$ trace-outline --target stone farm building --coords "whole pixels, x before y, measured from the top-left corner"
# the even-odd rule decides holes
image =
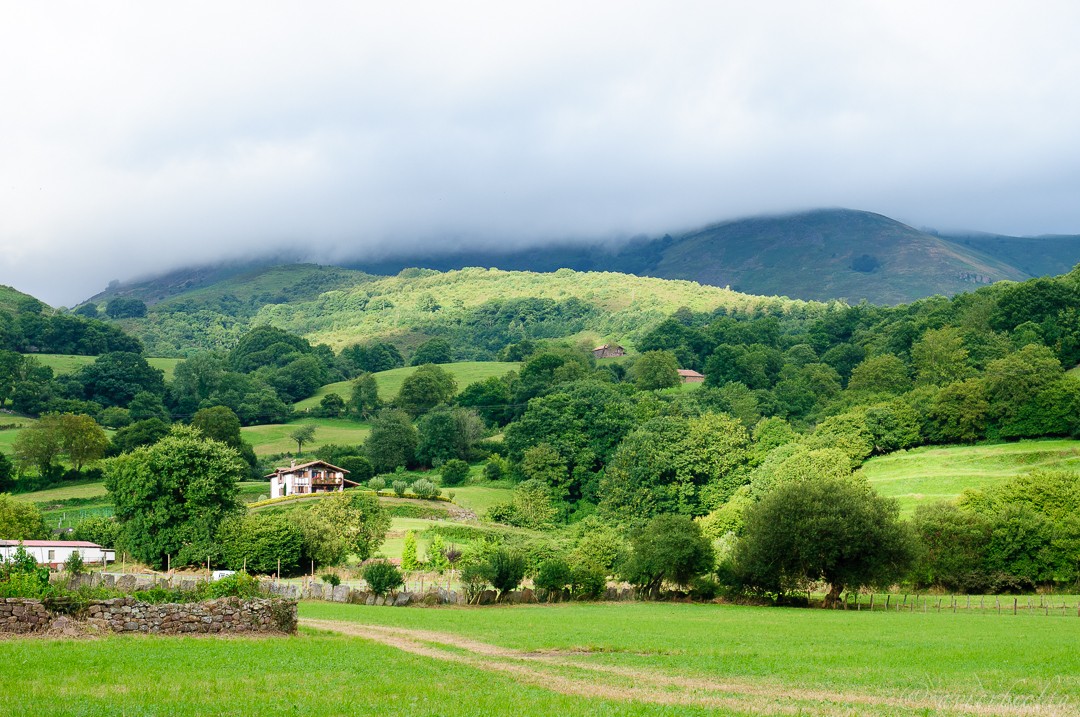
[[[595,358],[603,358],[620,357],[625,355],[625,349],[621,346],[617,344],[604,344],[593,349],[592,352]]]
[[[704,381],[705,377],[704,375],[696,371],[687,369],[679,369],[678,372],[682,383],[700,383]]]
[[[345,478],[348,471],[323,461],[315,461],[299,465],[293,464],[287,468],[279,468],[273,473],[267,476],[270,480],[272,499],[296,494],[303,494],[338,491],[342,491],[346,484],[354,486],[358,484]]]
[[[91,564],[105,564],[115,561],[115,551],[87,541],[22,540],[21,544],[27,553],[36,559],[39,565],[46,565],[52,568],[60,568],[73,553],[78,552],[84,563]],[[14,556],[20,544],[18,540],[0,540],[0,555],[6,562]]]

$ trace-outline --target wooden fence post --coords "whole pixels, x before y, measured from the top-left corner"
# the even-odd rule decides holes
[[[887,612],[889,609],[889,603],[891,598],[891,594],[887,594],[886,596],[886,600],[885,611]]]
[[[1014,610],[1013,615],[1017,615],[1018,598],[1014,597]]]

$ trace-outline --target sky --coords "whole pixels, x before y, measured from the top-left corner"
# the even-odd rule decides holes
[[[1032,0],[991,2],[856,1],[412,2],[28,2],[0,0],[0,280],[55,305],[75,305],[115,279],[126,280],[181,266],[289,251],[320,262],[567,241],[608,241],[639,234],[663,234],[732,218],[821,207],[873,210],[916,226],[1029,235],[1080,232],[1080,3]]]

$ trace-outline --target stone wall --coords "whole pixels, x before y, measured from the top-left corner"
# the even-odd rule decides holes
[[[176,634],[220,633],[241,634],[264,633],[292,634],[296,632],[297,616],[296,602],[292,600],[259,598],[251,599],[228,597],[203,602],[154,604],[139,602],[130,597],[90,602],[73,616],[100,630],[117,633]],[[69,621],[69,616],[51,610],[40,600],[9,598],[0,603],[0,631],[23,634],[46,630],[57,620]]]
[[[422,592],[395,592],[385,596],[378,596],[368,591],[343,585],[333,586],[319,582],[311,583],[305,586],[293,583],[281,583],[265,582],[260,586],[265,593],[295,600],[310,599],[357,604],[399,606],[467,605],[465,594],[443,588],[432,589]],[[532,589],[525,588],[507,593],[501,602],[513,604],[540,602]],[[635,600],[636,596],[632,588],[611,586],[607,589],[602,599],[609,601]],[[495,603],[496,594],[495,590],[484,590],[473,604],[490,605]],[[557,597],[561,601],[571,600],[568,592]]]

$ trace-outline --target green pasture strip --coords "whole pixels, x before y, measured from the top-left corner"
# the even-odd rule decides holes
[[[0,413],[0,425],[11,427],[0,429],[0,451],[10,456],[13,454],[12,445],[22,429],[36,422],[36,419],[28,418],[4,413]]]
[[[105,497],[107,493],[103,481],[92,481],[63,486],[40,491],[18,494],[14,496],[16,500],[38,503],[58,503],[66,500]]]
[[[411,717],[438,715],[490,716],[611,715],[637,716],[726,714],[701,710],[618,702],[563,695],[473,667],[416,656],[361,639],[319,634],[302,634],[296,637],[259,638],[115,637],[89,641],[21,639],[0,641],[0,660],[15,666],[0,683],[0,701],[6,714],[95,717],[119,715],[155,717],[342,715],[400,715]]]
[[[441,364],[440,367],[448,372],[455,378],[459,392],[471,384],[495,376],[501,376],[520,367],[520,363],[512,362],[459,362],[447,364]],[[414,372],[418,367],[403,367],[373,374],[378,388],[379,397],[386,402],[395,398],[405,378]],[[302,400],[294,404],[294,409],[302,411],[318,407],[324,395],[335,392],[348,402],[352,391],[352,380],[323,385],[314,396]]]
[[[256,454],[260,456],[295,452],[297,443],[288,436],[300,426],[308,424],[317,426],[314,441],[304,444],[305,455],[328,443],[354,445],[362,444],[370,431],[370,424],[344,419],[320,418],[304,418],[287,424],[267,424],[243,427],[241,431],[242,435],[253,447]]]
[[[504,647],[528,651],[560,650],[589,655],[589,660],[630,668],[648,668],[679,676],[747,679],[789,686],[885,695],[939,698],[943,705],[955,700],[1065,702],[1080,709],[1080,652],[1074,648],[1080,636],[1080,620],[1074,611],[1070,617],[1022,617],[940,613],[892,613],[654,603],[565,604],[431,610],[386,608],[312,602],[300,604],[301,616],[445,632]],[[880,712],[867,706],[866,714],[902,714],[907,712]]]
[[[919,503],[939,500],[953,500],[966,488],[986,488],[1003,483],[1016,476],[1037,469],[1048,469],[1080,471],[1080,440],[1054,439],[987,445],[916,448],[870,459],[861,470],[880,494],[898,499],[903,513],[910,514]]]
[[[39,360],[43,365],[51,367],[56,375],[61,375],[73,373],[82,367],[92,363],[99,357],[95,356],[53,354],[27,354]],[[147,358],[147,362],[153,367],[163,370],[165,381],[172,381],[176,365],[183,359],[175,358]]]
[[[468,510],[474,511],[480,518],[491,507],[497,504],[509,502],[512,498],[513,492],[512,488],[480,485],[465,485],[443,488],[444,493],[453,492],[454,496],[453,502]]]

